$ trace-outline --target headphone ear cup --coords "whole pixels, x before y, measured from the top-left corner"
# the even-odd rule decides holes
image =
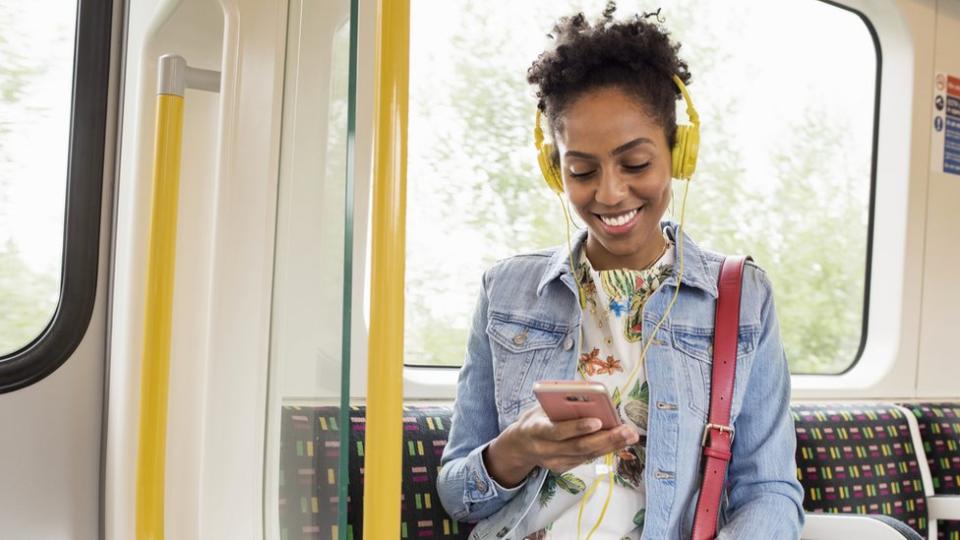
[[[695,171],[696,167],[699,147],[699,131],[698,126],[684,125],[678,125],[676,133],[676,142],[672,149],[672,177],[679,179],[690,179]]]
[[[560,194],[564,192],[561,172],[554,162],[553,158],[554,150],[554,146],[550,144],[542,144],[539,149],[538,156],[538,162],[545,181],[549,188],[555,193]]]

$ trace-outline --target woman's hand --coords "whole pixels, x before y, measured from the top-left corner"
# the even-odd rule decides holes
[[[487,447],[483,456],[487,472],[501,485],[507,488],[519,485],[537,465],[558,473],[564,472],[586,461],[621,449],[638,441],[639,435],[633,428],[623,425],[607,430],[601,430],[601,421],[595,417],[553,423],[538,404],[524,412]]]

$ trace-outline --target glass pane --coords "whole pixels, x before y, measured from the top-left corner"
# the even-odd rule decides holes
[[[265,509],[278,514],[278,529],[267,532],[282,539],[305,538],[345,538],[345,498],[340,495],[346,480],[340,476],[348,455],[341,453],[341,438],[345,435],[340,382],[350,369],[343,345],[343,306],[351,301],[344,297],[346,161],[350,27],[350,1],[312,2],[295,0],[290,3],[283,112],[271,346],[271,407],[269,420],[275,427],[268,432],[280,440],[275,465],[279,470],[275,485],[266,486],[267,490],[278,489],[277,507]]]
[[[857,14],[817,0],[707,2],[677,0],[662,9],[664,24],[682,44],[681,55],[690,64],[694,83],[689,87],[703,122],[700,161],[687,206],[687,229],[702,246],[728,253],[750,253],[772,278],[784,342],[793,372],[837,373],[855,362],[862,335],[877,56],[869,30]],[[411,365],[459,365],[462,361],[468,324],[483,270],[498,259],[526,250],[549,247],[565,241],[562,209],[539,177],[531,135],[536,102],[525,80],[526,70],[546,44],[553,20],[581,9],[595,17],[602,3],[577,0],[500,1],[494,6],[463,0],[413,3],[412,17],[406,345],[406,362]],[[642,12],[647,3],[620,1],[619,16]],[[811,27],[817,28],[817,40],[808,38]]]
[[[76,8],[77,1],[36,2],[25,0],[4,0],[0,5],[0,356],[15,352],[36,338],[50,322],[59,301],[72,86]]]

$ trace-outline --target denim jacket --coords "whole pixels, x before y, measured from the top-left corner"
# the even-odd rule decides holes
[[[464,364],[460,371],[452,424],[438,479],[438,492],[444,509],[458,521],[478,522],[470,539],[517,538],[528,533],[524,521],[548,472],[537,467],[518,488],[506,489],[496,483],[485,468],[481,454],[491,440],[513,422],[523,410],[535,404],[533,382],[545,379],[574,379],[578,356],[581,315],[566,247],[511,257],[496,264],[484,274],[483,286],[474,315]],[[736,431],[719,521],[718,539],[797,539],[803,524],[802,489],[796,477],[794,424],[789,410],[790,376],[780,337],[769,279],[760,268],[748,261],[743,278],[736,375],[730,420]],[[677,302],[658,332],[644,362],[650,391],[645,477],[646,505],[643,539],[689,539],[700,482],[701,439],[709,407],[713,328],[718,277],[723,256],[701,249],[685,234],[682,241],[685,268]],[[648,337],[672,298],[676,285],[674,274],[647,301],[643,309],[643,335]],[[664,222],[665,233],[673,240],[679,227]],[[576,259],[587,235],[582,232],[573,247]]]

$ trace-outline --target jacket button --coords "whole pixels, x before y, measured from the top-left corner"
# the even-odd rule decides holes
[[[657,470],[654,475],[655,478],[661,480],[665,480],[674,478],[674,474],[670,472],[659,470]]]
[[[513,337],[512,341],[515,345],[519,346],[523,345],[526,341],[527,340],[527,336],[526,332],[522,332]]]
[[[473,478],[474,478],[476,488],[479,492],[484,493],[487,491],[488,487],[487,483],[483,479],[479,473],[480,472],[474,472]]]
[[[567,351],[571,350],[574,344],[574,340],[571,336],[567,336],[564,341],[563,344],[563,348],[566,352]]]

